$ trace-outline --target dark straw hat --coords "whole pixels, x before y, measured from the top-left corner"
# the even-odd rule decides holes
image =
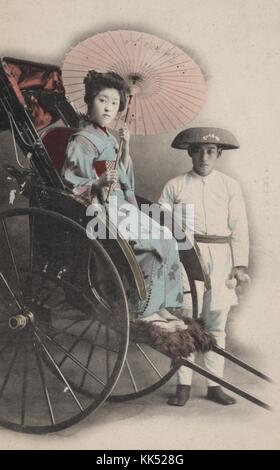
[[[210,144],[216,144],[221,148],[226,150],[229,149],[236,149],[240,146],[237,140],[232,133],[227,130],[219,128],[207,127],[193,127],[185,130],[179,133],[172,142],[171,147],[178,149],[188,149],[191,145]]]

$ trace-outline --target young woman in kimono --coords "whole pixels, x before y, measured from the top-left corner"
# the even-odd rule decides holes
[[[91,70],[84,80],[85,86],[85,101],[88,107],[88,112],[80,130],[73,135],[67,147],[66,158],[62,173],[63,177],[75,186],[75,191],[79,193],[85,192],[92,197],[106,193],[108,187],[113,184],[109,204],[103,199],[103,205],[115,204],[119,209],[124,203],[126,210],[131,208],[133,214],[140,216],[134,193],[134,179],[132,163],[129,153],[129,133],[126,127],[119,132],[124,144],[121,157],[116,170],[114,166],[118,149],[117,141],[107,128],[116,117],[119,112],[125,110],[126,100],[126,86],[124,80],[114,72],[100,73]],[[137,231],[132,229],[129,235],[136,253],[141,249],[141,254],[136,254],[139,263],[144,276],[147,292],[147,301],[136,300],[129,308],[143,320],[156,322],[162,327],[173,331],[186,327],[181,320],[177,320],[168,312],[167,308],[181,308],[183,299],[183,291],[180,264],[176,241],[171,236],[168,240],[163,235],[164,228],[141,212],[141,220],[137,219]],[[153,237],[151,233],[153,228]]]

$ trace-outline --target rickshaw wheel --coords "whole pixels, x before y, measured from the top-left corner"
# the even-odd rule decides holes
[[[98,408],[107,398],[117,382],[126,357],[129,335],[128,303],[121,279],[110,257],[97,241],[88,239],[85,229],[67,217],[44,209],[31,208],[10,210],[0,214],[0,247],[1,253],[0,288],[0,425],[17,431],[31,433],[45,433],[57,431],[73,425]],[[88,283],[88,261],[89,253],[103,269],[103,289],[94,297]],[[88,391],[86,396],[83,392],[84,388]]]

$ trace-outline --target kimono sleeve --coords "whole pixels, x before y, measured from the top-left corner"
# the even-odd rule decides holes
[[[66,151],[66,159],[62,171],[62,175],[65,179],[65,180],[74,185],[77,189],[80,188],[82,193],[84,188],[84,190],[90,190],[92,185],[98,178],[93,167],[93,161],[99,156],[96,148],[88,139],[83,136],[77,136],[69,142]]]
[[[126,169],[124,165],[120,160],[119,167],[119,178],[122,185],[126,200],[130,203],[138,207],[137,201],[135,195],[135,181],[134,177],[133,164],[131,158],[129,158],[129,162],[127,167]]]

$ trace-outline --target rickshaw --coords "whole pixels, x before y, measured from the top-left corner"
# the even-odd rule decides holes
[[[196,282],[203,282],[206,289],[211,289],[210,282],[196,243],[179,253],[191,287],[187,293],[192,301],[193,319],[188,320],[185,349],[181,352],[175,344],[170,333],[165,333],[166,345],[157,342],[157,327],[152,332],[128,310],[135,297],[145,302],[147,295],[144,279],[132,244],[123,238],[108,218],[99,220],[110,235],[103,239],[88,237],[87,226],[90,216],[100,217],[88,210],[89,203],[65,184],[60,175],[68,140],[79,124],[79,115],[66,98],[60,70],[57,66],[4,57],[0,63],[0,132],[9,131],[17,165],[12,165],[11,160],[2,167],[7,175],[7,185],[17,183],[17,189],[8,189],[11,207],[0,212],[0,251],[0,425],[13,430],[28,433],[47,433],[64,429],[78,422],[99,407],[106,400],[123,401],[144,396],[158,389],[172,377],[181,365],[186,365],[202,375],[213,379],[219,384],[264,408],[268,408],[267,404],[188,360],[188,353],[211,349],[264,380],[270,380],[267,376],[216,345],[214,340],[198,318]],[[144,198],[138,197],[138,203],[147,202]]]

